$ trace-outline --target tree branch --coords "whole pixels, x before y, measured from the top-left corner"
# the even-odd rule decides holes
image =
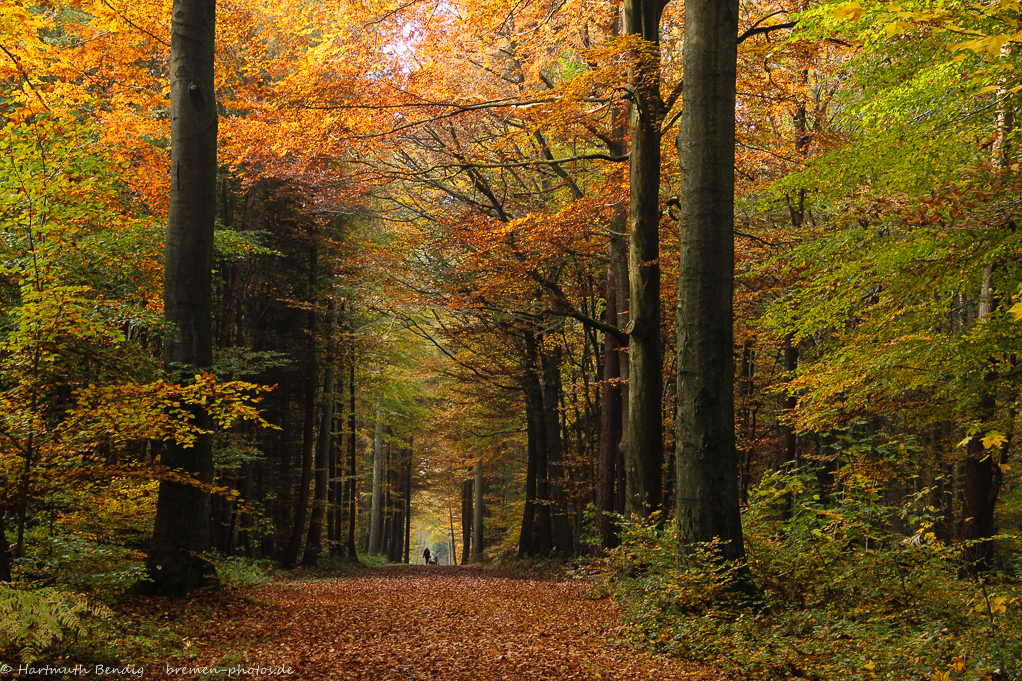
[[[740,35],[739,36],[737,42],[739,45],[747,39],[759,34],[768,34],[772,31],[790,29],[796,26],[798,21],[784,23],[767,26],[755,26],[749,29]]]

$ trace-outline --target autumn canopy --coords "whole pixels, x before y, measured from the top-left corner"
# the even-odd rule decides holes
[[[1015,114],[1022,85],[1022,11],[1018,2],[683,0],[5,0],[0,7],[0,583],[4,594],[56,586],[68,593],[183,596],[230,581],[230,567],[270,563],[284,570],[420,561],[427,546],[443,566],[581,560],[620,598],[635,637],[658,649],[770,676],[791,660],[727,652],[809,626],[812,640],[893,641],[888,659],[866,657],[869,647],[798,653],[802,672],[843,679],[827,659],[852,659],[857,670],[916,669],[946,680],[960,658],[984,674],[1011,674],[1007,610],[1017,613],[1022,499],[1015,429],[1022,382],[1022,195]],[[983,645],[909,654],[907,640],[970,640],[962,620],[993,632]],[[722,612],[805,613],[804,627],[756,620],[743,635]],[[883,629],[909,612],[931,629]],[[972,615],[939,614],[953,591]],[[842,602],[875,604],[835,623]]]

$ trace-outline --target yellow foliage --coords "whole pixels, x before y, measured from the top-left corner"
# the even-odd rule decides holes
[[[865,11],[858,2],[853,1],[839,6],[832,11],[832,15],[839,20],[845,20],[858,21],[865,15]]]

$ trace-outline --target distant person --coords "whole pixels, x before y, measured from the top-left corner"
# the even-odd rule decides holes
[[[429,563],[432,565],[438,565],[439,563],[437,556],[436,557],[435,555],[430,558]]]
[[[428,565],[431,563],[431,553],[430,548],[426,547],[423,552],[424,563]]]

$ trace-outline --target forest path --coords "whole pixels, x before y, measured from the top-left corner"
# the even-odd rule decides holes
[[[216,622],[200,635],[203,652],[191,665],[291,667],[295,673],[278,679],[335,679],[375,681],[466,680],[603,679],[657,681],[719,678],[679,661],[635,651],[617,638],[618,611],[611,599],[586,599],[582,583],[509,578],[473,568],[406,566],[361,571],[355,576],[326,581],[280,582],[258,589],[243,601],[219,603]]]

